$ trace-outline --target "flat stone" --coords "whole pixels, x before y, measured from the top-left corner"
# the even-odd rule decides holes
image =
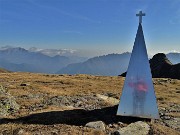
[[[101,130],[105,130],[105,126],[104,122],[100,121],[96,121],[94,122],[90,122],[85,125],[87,127]]]
[[[115,98],[106,96],[105,95],[97,94],[96,95],[97,97],[107,102],[108,103],[115,105],[119,104],[119,100]]]
[[[108,96],[103,95],[99,94],[96,94],[97,97],[101,99],[106,100],[108,99]]]

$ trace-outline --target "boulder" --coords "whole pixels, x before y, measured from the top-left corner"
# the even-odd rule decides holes
[[[7,90],[5,90],[1,85],[0,87],[0,117],[7,116],[7,115],[17,111],[18,109],[19,111],[20,106],[16,103],[15,98],[8,93]]]
[[[128,127],[121,128],[121,129],[114,132],[113,135],[148,135],[150,131],[150,126],[146,123],[141,121],[137,121],[139,122],[132,123],[127,126]]]

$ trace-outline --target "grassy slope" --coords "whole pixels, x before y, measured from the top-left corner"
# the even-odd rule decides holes
[[[5,69],[1,68],[0,68],[0,73],[8,73],[11,72]]]

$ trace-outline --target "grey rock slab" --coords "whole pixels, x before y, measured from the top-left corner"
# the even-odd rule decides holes
[[[122,128],[119,130],[114,132],[115,134],[124,135],[148,135],[149,131],[150,131],[150,127],[147,123],[140,121],[137,122],[129,124],[127,127]]]
[[[0,87],[0,117],[9,115],[10,114],[17,111],[18,109],[19,111],[20,106],[16,103],[15,98],[8,93],[1,85]]]
[[[103,100],[111,104],[115,105],[119,104],[119,100],[115,98],[106,96],[105,95],[97,94],[96,95],[98,98]]]
[[[100,121],[96,121],[94,122],[90,122],[85,125],[87,127],[96,129],[101,130],[105,130],[105,126],[104,122]]]

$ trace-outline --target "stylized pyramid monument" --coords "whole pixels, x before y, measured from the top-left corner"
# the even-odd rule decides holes
[[[141,10],[138,15],[137,13],[136,16],[139,16],[139,24],[134,44],[133,49],[130,60],[124,84],[122,94],[120,99],[120,103],[118,107],[117,115],[128,116],[132,116],[146,118],[151,118],[158,119],[159,117],[155,94],[150,67],[149,61],[148,59],[146,47],[143,33],[142,24],[142,16],[146,16],[145,15]]]

